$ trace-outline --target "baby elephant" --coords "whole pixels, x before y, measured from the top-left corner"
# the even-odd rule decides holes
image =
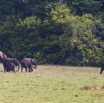
[[[37,63],[35,59],[31,58],[23,58],[23,60],[21,62],[21,71],[22,73],[24,67],[26,72],[29,71],[27,72],[32,72],[33,70],[32,66],[36,66],[34,67],[37,68]]]
[[[11,72],[9,71],[15,72],[15,64],[14,63],[9,61],[7,58],[3,58],[3,62],[2,60],[4,68],[4,72]]]
[[[5,68],[7,72],[10,72],[11,71],[15,73],[15,64],[11,62],[12,63],[7,64],[6,68]]]

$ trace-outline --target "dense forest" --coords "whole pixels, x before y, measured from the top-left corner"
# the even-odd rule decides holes
[[[98,66],[100,61],[104,59],[104,0],[0,0],[0,50],[2,51],[11,57],[15,57],[20,60],[24,57],[31,57],[36,58],[39,64],[54,64],[69,65],[94,66]]]

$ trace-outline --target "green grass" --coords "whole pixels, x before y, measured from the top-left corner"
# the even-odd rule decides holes
[[[77,67],[59,66],[49,66],[44,65],[38,66],[38,68],[31,73],[24,73],[26,72],[21,73],[20,71],[16,73],[5,73],[4,74],[2,64],[0,67],[1,72],[0,73],[0,103],[100,103],[104,103],[104,90],[81,90],[82,87],[89,86],[95,86],[100,87],[104,86],[104,73],[101,75],[99,74],[100,68],[84,67]]]

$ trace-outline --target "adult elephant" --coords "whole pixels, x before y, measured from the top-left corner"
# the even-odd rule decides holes
[[[33,71],[33,68],[37,68],[37,63],[36,60],[32,58],[23,58],[23,60],[21,61],[21,72],[23,72],[23,68],[25,68],[26,73],[28,71],[28,72],[32,72]],[[35,67],[34,67],[35,66]],[[33,68],[32,68],[33,67]]]
[[[18,70],[16,72],[20,69],[20,65],[19,61],[15,58],[4,57],[6,56],[4,54],[2,60],[2,61],[4,69],[4,72],[10,72],[12,69],[12,72],[15,72],[15,66],[18,66]]]

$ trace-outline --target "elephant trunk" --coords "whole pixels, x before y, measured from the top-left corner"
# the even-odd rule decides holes
[[[37,67],[37,63],[34,68],[35,70]]]
[[[32,66],[35,70],[37,68],[37,64],[36,64]]]
[[[36,69],[37,67],[37,61],[35,59],[31,59],[31,63],[33,68]]]

